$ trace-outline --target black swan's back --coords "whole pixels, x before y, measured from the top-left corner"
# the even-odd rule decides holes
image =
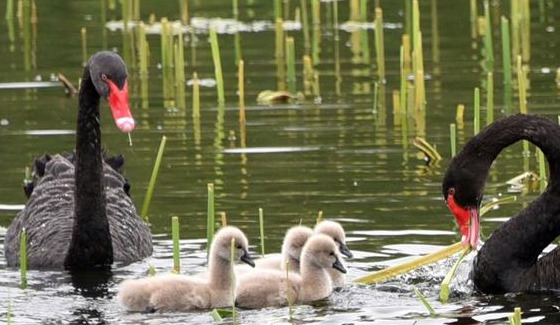
[[[19,212],[6,233],[5,248],[7,264],[11,266],[19,266],[19,258],[20,234],[25,224],[28,240],[28,267],[33,268],[46,268],[59,269],[63,268],[72,236],[74,220],[74,192],[75,188],[73,156],[69,155],[56,155],[44,160],[44,169],[43,174],[35,180],[29,199],[24,209]],[[151,237],[149,228],[139,217],[131,200],[125,190],[127,183],[122,175],[105,162],[103,166],[103,176],[105,184],[106,212],[109,223],[113,249],[113,257],[115,262],[129,263],[149,256],[152,251]]]

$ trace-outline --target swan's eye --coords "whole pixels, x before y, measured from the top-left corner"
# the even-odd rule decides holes
[[[102,80],[105,81],[109,78],[104,74],[102,74],[101,77]]]
[[[455,187],[454,189],[453,187],[448,190],[448,195],[454,196],[455,192]]]
[[[242,249],[242,247],[243,246],[239,245],[238,244],[237,249]]]

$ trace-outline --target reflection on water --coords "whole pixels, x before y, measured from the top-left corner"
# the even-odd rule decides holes
[[[137,207],[141,205],[161,135],[166,135],[168,140],[150,211],[155,243],[153,258],[126,266],[117,266],[107,273],[71,274],[65,272],[29,271],[29,289],[19,290],[19,271],[5,267],[4,251],[0,248],[0,288],[0,323],[10,309],[15,323],[146,324],[212,322],[209,313],[150,315],[124,312],[115,302],[116,285],[125,279],[146,276],[150,265],[160,274],[171,270],[170,216],[178,215],[181,221],[181,255],[184,274],[195,274],[205,270],[206,183],[215,183],[216,213],[227,212],[228,222],[246,230],[254,251],[259,251],[258,208],[264,209],[267,246],[270,252],[279,250],[284,232],[294,224],[313,225],[318,212],[345,225],[355,258],[347,261],[350,279],[433,251],[460,239],[454,223],[441,198],[440,182],[450,156],[449,123],[456,123],[458,149],[472,134],[473,87],[481,87],[484,104],[488,61],[477,26],[482,7],[471,18],[469,2],[420,1],[425,71],[426,102],[424,111],[412,109],[413,90],[412,57],[406,58],[408,84],[400,85],[400,45],[410,46],[413,40],[402,35],[412,30],[411,2],[383,1],[386,83],[377,82],[373,1],[308,1],[307,11],[296,1],[281,1],[283,23],[275,23],[272,3],[247,0],[240,4],[239,19],[231,19],[231,6],[216,0],[189,2],[190,27],[182,26],[187,77],[197,73],[200,84],[200,117],[192,111],[193,82],[164,84],[161,58],[160,17],[179,20],[177,2],[143,2],[139,15],[147,25],[148,69],[140,74],[139,36],[133,20],[125,34],[119,3],[113,0],[58,3],[28,2],[24,16],[2,21],[6,32],[1,32],[0,69],[0,150],[2,157],[0,196],[0,240],[4,239],[5,229],[25,201],[21,188],[26,169],[39,154],[73,150],[77,99],[65,97],[57,84],[37,82],[61,71],[76,84],[81,74],[80,29],[87,27],[87,53],[107,48],[121,51],[129,66],[132,110],[138,123],[131,148],[126,137],[115,129],[107,111],[102,111],[103,144],[112,153],[122,152],[126,158],[126,175],[132,182],[131,193]],[[489,297],[473,294],[468,280],[469,262],[464,262],[454,283],[450,304],[437,303],[439,284],[454,261],[449,260],[417,270],[385,283],[369,286],[351,285],[333,294],[328,300],[295,308],[295,323],[358,324],[374,322],[384,324],[503,324],[515,306],[523,307],[525,319],[541,324],[558,324],[557,296],[513,295]],[[559,100],[553,72],[557,64],[558,40],[548,35],[560,28],[556,1],[540,0],[531,4],[531,55],[526,57],[529,111],[556,117]],[[293,104],[260,106],[255,101],[259,92],[286,87],[285,62],[275,56],[284,39],[276,35],[295,37],[297,84],[303,94]],[[538,164],[520,145],[504,151],[491,172],[487,191],[490,198],[509,191],[503,182]],[[499,23],[500,15],[510,16],[509,5],[491,1],[495,57],[495,119],[517,108],[517,97],[503,89]],[[207,34],[211,26],[218,32],[225,83],[225,106],[216,107],[216,83]],[[519,202],[490,212],[483,224],[484,236],[536,196],[539,187],[523,189]],[[289,323],[287,308],[240,312],[241,323]],[[424,136],[445,158],[436,166],[426,166],[410,143],[417,136]],[[246,123],[239,123],[237,108],[237,60],[242,56],[245,63]],[[421,290],[435,306],[438,316],[431,318],[413,293],[413,286]],[[173,95],[185,88],[186,98],[166,98],[168,87]],[[464,119],[456,120],[457,105],[465,105]]]

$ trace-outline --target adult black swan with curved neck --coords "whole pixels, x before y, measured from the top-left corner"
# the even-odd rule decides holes
[[[131,263],[151,255],[152,249],[150,229],[139,217],[127,192],[127,183],[119,171],[123,163],[122,157],[103,159],[101,144],[100,115],[99,105],[101,96],[107,99],[118,128],[127,133],[134,129],[134,122],[129,109],[126,65],[117,54],[105,51],[93,55],[84,69],[79,95],[79,109],[77,123],[75,155],[65,155],[45,156],[35,162],[36,183],[29,192],[29,198],[24,208],[15,218],[6,233],[5,246],[6,259],[9,266],[17,266],[19,262],[20,233],[25,227],[27,234],[28,267],[53,269],[86,270],[109,267],[115,262]]]
[[[514,115],[498,121],[490,125],[469,141],[449,165],[443,181],[443,194],[461,229],[464,243],[476,247],[479,235],[479,209],[490,166],[501,150],[520,140],[528,140],[542,150],[549,163],[550,177],[546,190],[527,207],[496,229],[481,248],[476,257],[471,275],[477,290],[484,293],[533,292],[556,290],[560,289],[560,247],[540,258],[543,249],[555,239],[560,233],[560,126],[545,118],[532,115]]]

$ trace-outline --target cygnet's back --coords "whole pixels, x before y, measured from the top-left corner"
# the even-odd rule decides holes
[[[346,244],[346,237],[345,232],[342,226],[338,222],[330,220],[324,220],[316,225],[314,229],[315,233],[324,234],[331,237],[335,242],[338,246],[338,249],[340,253],[352,259],[353,255]],[[328,270],[334,287],[340,287],[344,286],[345,282],[345,275],[335,270]],[[342,258],[341,262],[344,266],[344,261]]]
[[[281,254],[276,254],[259,259],[255,261],[256,266],[254,270],[244,265],[240,265],[236,267],[236,274],[243,274],[251,271],[260,269],[285,270],[286,261],[289,261],[290,271],[299,273],[301,252],[304,245],[313,234],[313,230],[311,228],[303,226],[294,226],[289,229],[284,236]]]
[[[231,251],[231,240],[235,239],[235,260],[240,260],[250,265],[254,265],[248,253],[248,241],[245,235],[237,227],[224,227],[217,232],[211,246],[209,261],[209,277],[205,279],[173,274],[124,281],[120,286],[117,300],[130,311],[182,311],[217,308],[231,306],[231,291],[232,286],[230,269]]]
[[[327,269],[334,268],[341,272],[346,272],[340,261],[337,246],[333,239],[326,235],[316,234],[309,239],[302,250],[300,274],[290,273],[290,290],[286,291],[287,285],[286,271],[268,270],[259,270],[240,276],[237,292],[236,303],[239,307],[252,308],[261,308],[271,306],[282,306],[288,304],[288,299],[294,303],[300,303],[309,302],[326,298],[332,293],[333,287]]]

